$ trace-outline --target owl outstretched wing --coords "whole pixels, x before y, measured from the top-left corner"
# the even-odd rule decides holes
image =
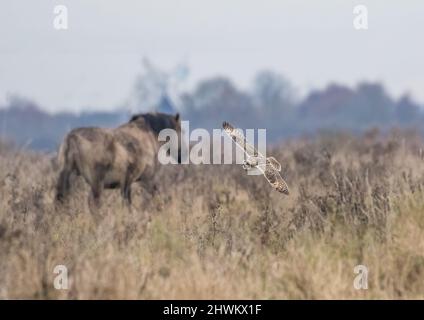
[[[245,152],[247,156],[252,157],[259,157],[264,158],[264,156],[258,152],[256,148],[249,143],[247,141],[244,135],[240,130],[235,128],[230,124],[227,122],[223,122],[223,126],[224,130],[241,149]]]

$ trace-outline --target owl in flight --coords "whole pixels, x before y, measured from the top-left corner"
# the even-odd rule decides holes
[[[247,157],[242,167],[246,170],[253,168],[256,168],[260,170],[270,184],[278,191],[284,194],[288,195],[289,193],[288,187],[286,183],[281,176],[279,172],[281,171],[281,164],[273,157],[269,157],[267,158],[257,151],[255,147],[248,143],[243,133],[239,130],[235,128],[227,122],[223,122],[223,129],[231,138],[236,144],[239,147],[243,150]]]

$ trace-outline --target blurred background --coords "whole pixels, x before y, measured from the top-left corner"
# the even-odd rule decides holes
[[[398,1],[339,1],[269,0],[255,1],[229,0],[201,1],[189,0],[123,1],[107,3],[99,0],[41,1],[0,0],[0,134],[2,138],[32,149],[47,151],[55,150],[63,137],[73,127],[94,125],[112,127],[128,120],[131,114],[148,111],[181,112],[184,120],[191,120],[190,127],[219,128],[223,119],[243,128],[266,128],[268,140],[272,142],[324,131],[345,131],[357,133],[376,127],[383,131],[393,127],[412,128],[424,133],[424,45],[419,36],[424,29],[424,2],[418,0]],[[353,25],[355,5],[364,4],[368,10],[368,29],[356,30]],[[58,31],[54,26],[56,5],[66,5],[68,29]]]

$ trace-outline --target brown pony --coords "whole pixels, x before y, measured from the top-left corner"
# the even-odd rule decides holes
[[[163,142],[158,141],[158,134],[163,129],[174,129],[180,138],[181,132],[181,122],[179,114],[171,115],[160,113],[147,113],[133,116],[129,122],[114,129],[96,128],[77,128],[71,131],[64,139],[58,153],[58,160],[60,171],[56,192],[56,199],[60,201],[66,197],[70,188],[70,177],[72,173],[83,176],[85,180],[91,187],[91,195],[95,205],[99,206],[99,199],[104,188],[119,188],[124,201],[129,205],[131,204],[131,184],[137,180],[151,179],[157,169],[157,153]],[[178,145],[178,161],[180,162],[181,149]]]

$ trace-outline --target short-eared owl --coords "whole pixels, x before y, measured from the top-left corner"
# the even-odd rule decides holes
[[[235,128],[227,122],[223,122],[223,126],[224,130],[239,147],[244,151],[247,156],[247,159],[243,165],[244,169],[254,168],[258,168],[263,174],[269,183],[278,191],[287,195],[289,194],[288,186],[281,176],[279,172],[281,171],[281,164],[273,157],[269,157],[267,158],[257,151],[257,149],[248,142],[241,131]]]

